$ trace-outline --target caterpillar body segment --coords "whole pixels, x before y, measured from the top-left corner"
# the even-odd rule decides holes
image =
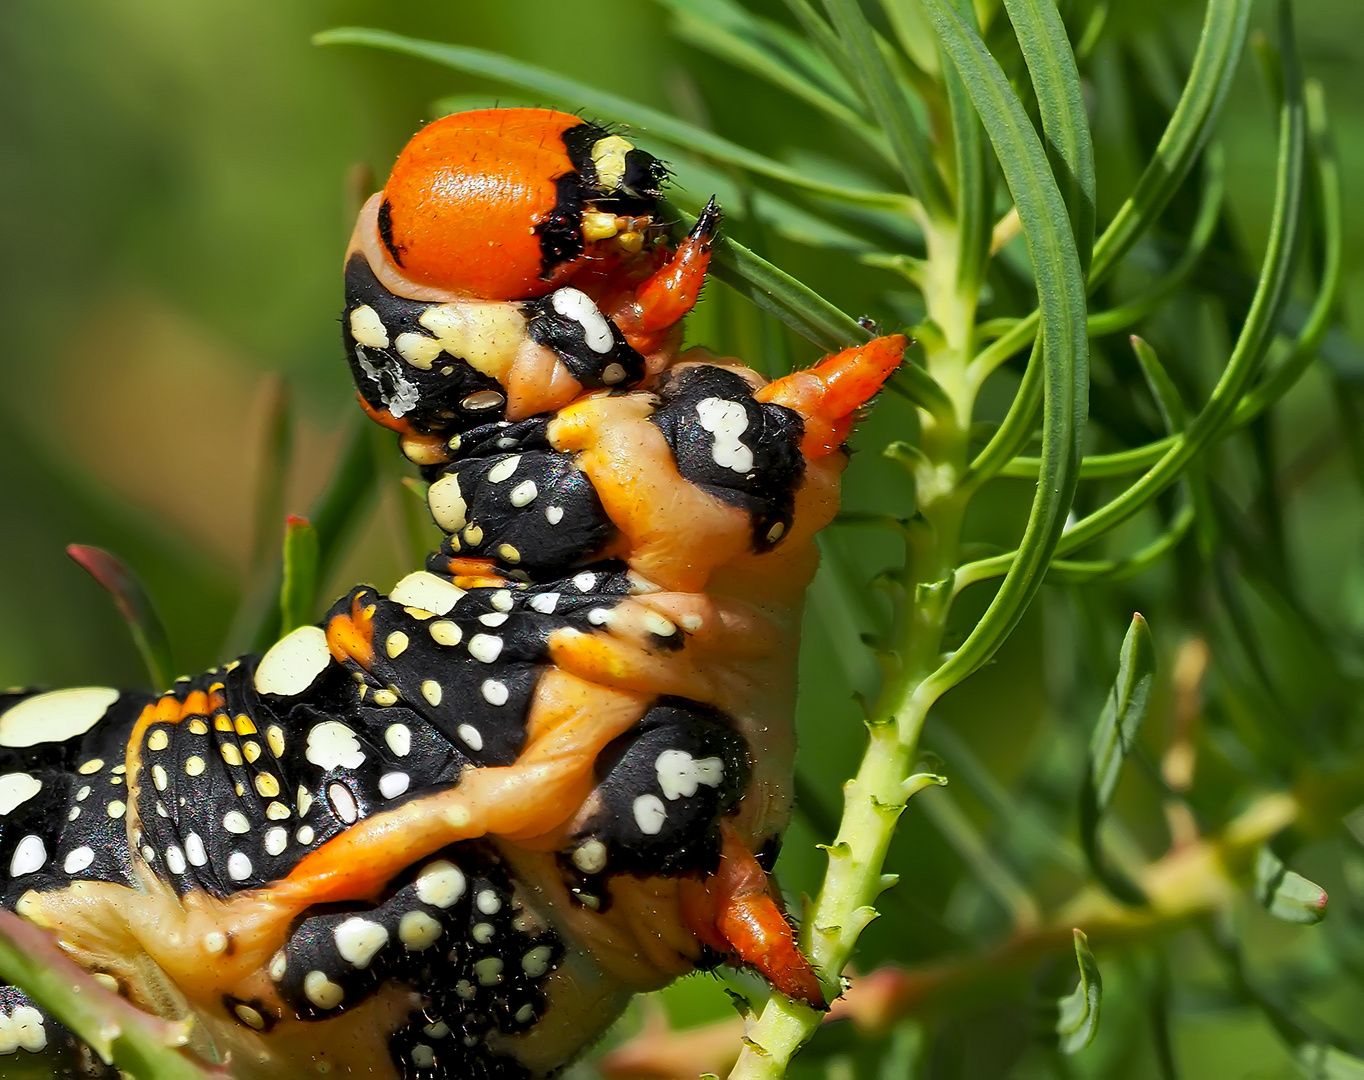
[[[632,995],[721,960],[756,968],[780,990],[822,1007],[820,976],[800,954],[765,869],[790,815],[795,660],[803,592],[816,566],[815,534],[834,517],[847,430],[899,361],[904,338],[882,338],[771,384],[737,361],[679,347],[679,322],[698,296],[718,215],[709,212],[674,253],[653,216],[662,167],[618,134],[545,110],[497,110],[448,118],[420,134],[361,218],[345,264],[344,344],[362,404],[420,468],[443,540],[424,565],[385,591],[361,585],[261,655],[240,658],[155,695],[91,688],[0,698],[0,898],[142,1009],[191,1022],[191,1051],[245,1079],[309,1070],[397,1078],[532,1078],[553,1075],[611,1023]],[[114,1074],[16,990],[0,992],[0,1054],[46,1054],[70,1077]]]

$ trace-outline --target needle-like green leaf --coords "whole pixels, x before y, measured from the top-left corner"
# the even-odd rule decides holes
[[[1308,925],[1319,923],[1326,915],[1328,898],[1326,892],[1319,886],[1288,868],[1269,846],[1260,849],[1256,862],[1254,891],[1256,898],[1272,916],[1286,922]]]
[[[319,543],[317,531],[306,518],[292,515],[287,518],[283,546],[283,575],[280,593],[281,636],[314,621],[318,587]]]
[[[1043,392],[1043,469],[1018,557],[984,615],[966,639],[925,684],[931,700],[986,662],[1017,622],[1040,585],[1064,523],[1075,487],[1080,439],[1088,409],[1088,345],[1085,330],[1085,283],[1066,207],[1038,136],[1006,77],[974,28],[945,0],[926,0],[926,8],[945,52],[957,70],[993,144],[1015,204],[1030,253],[1041,301]]]
[[[1091,738],[1088,764],[1080,797],[1079,821],[1082,847],[1095,875],[1115,897],[1127,903],[1144,904],[1145,898],[1140,889],[1108,865],[1100,851],[1098,834],[1099,824],[1112,799],[1125,761],[1132,748],[1150,705],[1155,673],[1155,652],[1148,626],[1140,614],[1135,614],[1122,646],[1118,672]]]
[[[1082,270],[1088,270],[1094,234],[1096,190],[1093,148],[1088,125],[1078,69],[1055,0],[1003,0],[1035,87],[1051,165],[1068,211]]]
[[[113,599],[121,615],[127,624],[135,645],[144,662],[153,689],[159,692],[169,686],[171,681],[171,656],[169,638],[145,588],[135,574],[115,556],[97,547],[73,544],[65,550]]]
[[[600,118],[634,125],[653,137],[735,167],[840,201],[905,210],[912,208],[912,200],[898,193],[854,190],[826,184],[692,124],[652,108],[545,69],[485,50],[416,39],[382,30],[349,27],[323,31],[312,38],[317,45],[361,45],[405,53],[464,72],[533,91],[596,113]]]
[[[1065,1054],[1074,1054],[1088,1046],[1093,1040],[1097,1030],[1102,999],[1102,979],[1095,959],[1089,948],[1086,935],[1078,929],[1074,929],[1075,949],[1080,976],[1079,982],[1074,992],[1058,1000],[1058,1018],[1056,1027],[1059,1049]]]
[[[948,212],[950,202],[918,119],[911,109],[902,84],[894,77],[871,26],[856,0],[824,0],[830,19],[858,73],[863,97],[871,113],[887,136],[893,156],[909,190],[933,214],[941,216]]]

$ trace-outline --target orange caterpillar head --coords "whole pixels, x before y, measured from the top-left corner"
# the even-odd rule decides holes
[[[423,128],[402,151],[382,192],[367,205],[362,225],[379,244],[393,276],[422,289],[478,299],[520,300],[545,295],[572,277],[589,262],[627,261],[642,249],[666,170],[659,161],[621,137],[576,116],[544,109],[496,109],[450,115]],[[389,284],[399,295],[418,296]]]

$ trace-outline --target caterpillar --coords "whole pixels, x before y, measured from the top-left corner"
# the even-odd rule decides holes
[[[803,593],[817,563],[813,536],[832,519],[850,426],[900,361],[905,338],[884,336],[769,384],[739,361],[680,347],[682,318],[698,300],[721,217],[713,202],[676,246],[658,207],[667,167],[616,132],[554,110],[512,109],[459,113],[425,127],[401,153],[384,188],[364,205],[345,258],[344,347],[362,406],[422,472],[442,546],[387,592],[356,586],[317,623],[158,694],[91,688],[9,694],[0,700],[0,904],[51,933],[81,965],[142,1010],[191,1022],[191,1051],[245,1079],[306,1070],[397,1078],[549,1077],[601,1034],[633,995],[721,961],[755,969],[782,991],[824,1008],[819,976],[799,952],[768,875],[791,805],[794,663]],[[0,988],[0,1055],[43,1055],[59,1076],[104,1076],[115,1072],[15,987]]]

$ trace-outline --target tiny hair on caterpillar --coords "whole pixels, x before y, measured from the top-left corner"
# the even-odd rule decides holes
[[[363,205],[344,259],[343,344],[361,406],[421,472],[441,546],[387,591],[361,584],[336,601],[319,623],[155,694],[95,687],[0,695],[0,905],[52,934],[71,958],[141,1010],[187,1024],[188,1051],[247,1080],[311,1071],[393,1078],[537,1078],[553,1075],[593,1043],[635,994],[720,963],[753,969],[781,992],[823,1009],[836,972],[816,972],[801,954],[769,872],[791,810],[795,666],[803,595],[818,563],[814,537],[834,517],[850,428],[900,362],[906,339],[883,336],[770,383],[741,361],[682,346],[682,319],[698,300],[722,217],[713,200],[675,245],[658,202],[668,169],[624,136],[573,115],[542,109],[491,109],[450,115],[420,130],[399,156],[385,187]],[[0,1061],[42,1057],[62,1077],[118,1075],[15,986],[0,991]]]

